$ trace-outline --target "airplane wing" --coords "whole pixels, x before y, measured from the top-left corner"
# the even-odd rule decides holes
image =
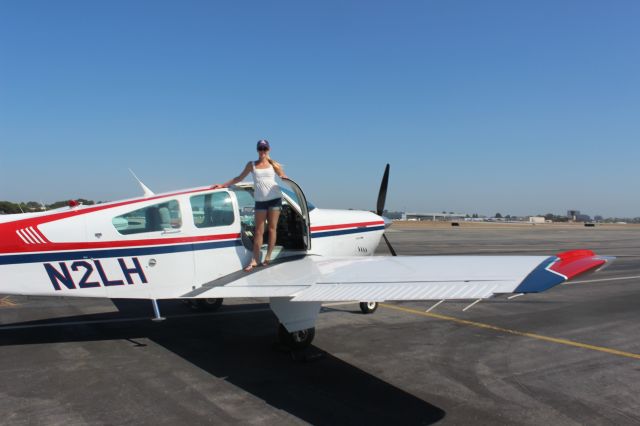
[[[613,258],[598,256],[589,250],[573,250],[553,256],[383,256],[348,258],[305,256],[262,268],[257,268],[255,273],[238,272],[207,283],[200,288],[182,296],[186,298],[277,297],[291,297],[293,301],[307,302],[314,301],[367,301],[404,300],[479,299],[505,293],[524,293],[541,292],[585,272],[601,268]]]

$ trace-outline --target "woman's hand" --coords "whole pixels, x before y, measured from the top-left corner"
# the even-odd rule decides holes
[[[222,184],[215,184],[210,187],[212,189],[226,188],[226,185]]]

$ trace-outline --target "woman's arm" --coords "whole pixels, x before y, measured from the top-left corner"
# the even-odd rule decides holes
[[[245,167],[241,174],[223,184],[215,184],[211,186],[212,189],[225,188],[235,184],[241,181],[251,172],[252,168],[251,162],[248,162]]]

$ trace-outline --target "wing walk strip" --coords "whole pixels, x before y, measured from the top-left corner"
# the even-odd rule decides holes
[[[237,280],[272,267],[279,264],[297,260],[304,258],[306,255],[293,255],[273,260],[268,266],[256,267],[249,271],[240,270],[218,278],[208,282],[196,289],[181,296],[185,298],[196,297],[205,292],[217,287],[222,287]]]
[[[556,338],[537,334],[499,327],[488,324],[477,322],[429,312],[424,312],[417,310],[384,303],[379,305],[386,308],[416,315],[449,321],[459,324],[464,325],[491,330],[503,333],[515,335],[564,345],[586,349],[629,358],[640,360],[640,354],[632,353],[604,347],[586,344],[570,340],[560,338]]]

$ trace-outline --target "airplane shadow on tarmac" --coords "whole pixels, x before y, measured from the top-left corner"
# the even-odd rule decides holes
[[[0,330],[0,346],[82,341],[124,339],[138,345],[137,339],[144,337],[164,347],[200,368],[230,383],[263,400],[270,405],[312,424],[322,425],[345,424],[432,424],[446,416],[443,410],[373,376],[313,346],[307,351],[309,361],[295,361],[290,354],[274,348],[276,319],[265,304],[223,306],[219,313],[207,314],[203,319],[199,314],[190,315],[190,309],[179,302],[165,300],[161,304],[162,312],[169,320],[158,323],[147,320],[117,321],[126,318],[151,317],[149,301],[113,301],[121,311],[8,324],[13,329]]]

